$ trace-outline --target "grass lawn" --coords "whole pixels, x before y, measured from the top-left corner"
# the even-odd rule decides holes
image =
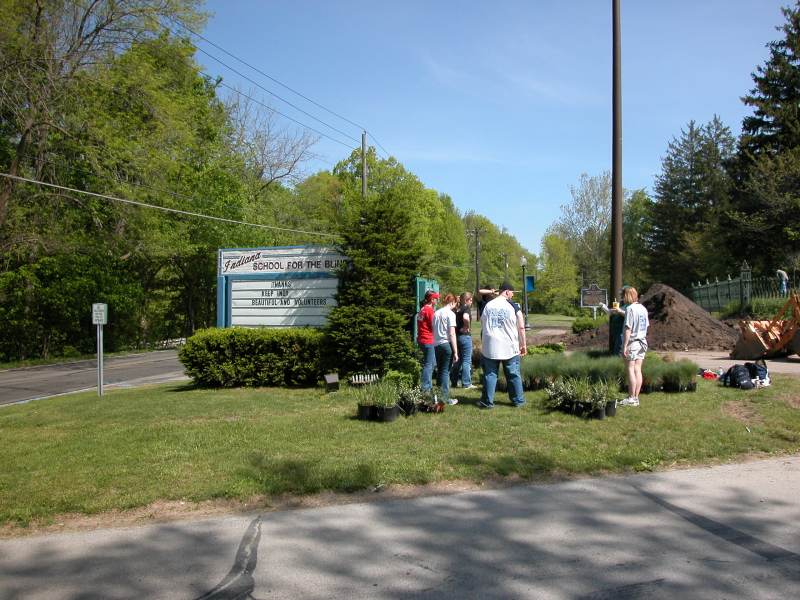
[[[478,390],[454,392],[461,402],[440,415],[422,414],[385,424],[354,420],[355,406],[347,391],[325,395],[320,389],[257,389],[203,390],[175,384],[147,388],[110,390],[102,399],[89,392],[0,408],[0,523],[45,521],[67,512],[90,513],[143,506],[160,499],[197,501],[216,498],[251,499],[254,495],[284,493],[308,494],[322,490],[351,491],[381,484],[411,484],[458,479],[474,480],[510,476],[528,478],[638,470],[729,460],[749,454],[792,452],[800,450],[800,379],[775,375],[772,387],[750,392],[726,389],[702,380],[697,393],[643,395],[641,408],[618,408],[618,417],[592,422],[559,413],[544,413],[539,406],[545,392],[527,392],[528,407],[513,410],[502,395],[494,411],[477,409]]]

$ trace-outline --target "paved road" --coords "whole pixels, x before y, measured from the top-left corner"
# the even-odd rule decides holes
[[[64,393],[93,388],[97,387],[97,363],[93,360],[66,363],[0,371],[0,405],[36,399]],[[175,349],[109,358],[104,359],[104,386],[138,385],[166,381],[185,379],[183,364],[178,361]]]
[[[800,587],[800,509],[796,498],[800,483],[800,455],[743,464],[632,476],[603,478],[423,498],[349,505],[15,539],[0,540],[0,597],[7,599],[77,600],[95,598],[232,599],[509,599],[771,599],[797,598]]]

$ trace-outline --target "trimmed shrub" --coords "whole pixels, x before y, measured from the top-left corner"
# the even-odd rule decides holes
[[[380,307],[368,306],[338,306],[330,312],[325,341],[325,365],[335,369],[340,373],[374,372],[383,375],[390,369],[410,374],[416,379],[419,367],[412,341],[404,328],[405,319],[396,311]]]
[[[603,324],[608,322],[608,318],[605,314],[595,319],[588,316],[581,316],[575,319],[572,324],[572,333],[578,334],[582,332],[600,327]]]
[[[320,357],[323,334],[315,329],[233,328],[212,328],[199,331],[189,338],[179,352],[179,358],[185,367],[188,375],[199,385],[211,387],[266,386],[308,386],[316,384],[322,373]]]

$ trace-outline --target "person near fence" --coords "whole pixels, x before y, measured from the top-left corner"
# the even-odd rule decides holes
[[[417,340],[419,348],[422,354],[422,369],[420,386],[423,391],[429,391],[432,387],[432,375],[436,363],[435,354],[433,332],[433,319],[435,311],[434,307],[439,294],[432,290],[428,290],[425,294],[422,306],[417,315]]]
[[[788,275],[785,270],[781,269],[777,269],[776,274],[778,279],[779,287],[779,292],[781,296],[788,296]]]
[[[620,402],[621,406],[639,406],[639,395],[642,385],[642,366],[648,347],[646,337],[649,324],[649,316],[646,308],[638,302],[638,291],[632,287],[628,287],[625,291],[623,298],[626,305],[623,344],[623,356],[626,361],[629,396]]]
[[[458,400],[449,398],[450,374],[453,361],[458,361],[458,347],[456,335],[456,316],[453,310],[457,304],[455,295],[448,293],[444,299],[442,308],[438,309],[434,314],[433,325],[434,344],[437,368],[437,381],[442,393],[442,402],[451,405],[457,404]]]
[[[460,379],[463,389],[470,389],[474,387],[471,380],[472,345],[471,324],[471,308],[473,301],[473,295],[469,292],[465,292],[460,295],[459,307],[456,313],[456,331],[458,347],[458,361],[454,362],[450,375],[451,386],[456,387]]]

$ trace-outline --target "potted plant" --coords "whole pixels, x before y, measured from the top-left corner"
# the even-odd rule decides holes
[[[567,382],[570,387],[570,391],[573,399],[573,413],[580,416],[593,410],[593,394],[592,385],[587,377],[579,377],[577,378],[567,378]]]
[[[423,403],[423,394],[421,390],[418,386],[409,386],[403,385],[398,388],[398,399],[397,403],[401,412],[406,416],[411,416],[420,410]]]
[[[605,381],[605,416],[612,417],[616,416],[616,409],[617,403],[616,390],[618,390],[620,386],[620,379],[616,378]]]
[[[421,400],[418,407],[421,412],[439,413],[444,411],[444,403],[440,401],[440,395],[436,386],[435,386],[430,390],[421,391]]]
[[[590,418],[599,419],[604,419],[606,416],[606,407],[609,394],[609,384],[604,380],[599,380],[592,384],[590,388]]]
[[[386,382],[381,382],[372,386],[373,399],[375,407],[375,420],[386,422],[394,421],[399,416],[400,410],[398,404],[398,390],[392,383]]]
[[[371,420],[375,418],[375,404],[371,388],[374,386],[369,385],[355,387],[352,392],[357,404],[357,418],[360,420]]]

